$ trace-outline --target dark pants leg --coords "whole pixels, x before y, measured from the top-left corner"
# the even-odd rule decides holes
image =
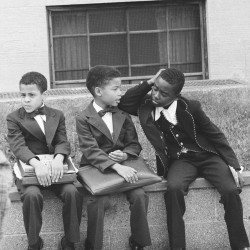
[[[189,162],[185,160],[177,160],[172,163],[168,173],[167,180],[167,190],[164,195],[167,213],[167,221],[169,237],[170,245],[171,249],[174,248],[186,248],[185,235],[185,226],[183,218],[186,209],[184,197],[187,193],[189,184],[194,181],[198,174],[197,168]]]
[[[151,245],[151,241],[148,223],[147,219],[147,215],[149,199],[147,195],[143,189],[142,188],[138,188],[126,192],[126,195],[128,200],[130,204],[130,209],[131,213],[130,217],[131,233],[132,238],[138,245],[143,247]]]
[[[74,184],[55,184],[57,185],[52,185],[50,189],[55,192],[58,197],[62,200],[63,204],[62,214],[64,227],[65,236],[67,240],[73,243],[81,241],[80,240],[80,226],[82,214],[82,207],[83,199],[82,194],[80,194]]]
[[[28,245],[33,245],[37,243],[39,238],[39,234],[42,226],[42,220],[43,200],[43,196],[42,196],[40,188],[37,186],[32,186],[24,187],[22,186],[20,190],[21,194],[21,200],[23,203],[23,216],[24,224],[28,240]]]
[[[101,250],[103,245],[103,237],[104,221],[105,211],[109,206],[110,208],[109,197],[107,196],[93,196],[88,200],[87,205],[88,220],[87,231],[87,237],[88,243],[93,250]]]
[[[225,219],[227,226],[229,237],[230,244],[232,249],[238,249],[248,247],[249,243],[243,222],[243,212],[241,200],[234,180],[228,166],[220,157],[214,155],[210,157],[210,158],[203,162],[202,169],[202,176],[212,183],[217,189],[221,196],[221,202],[224,206],[225,212]]]
[[[126,192],[127,199],[130,203],[130,208],[131,214],[130,218],[132,238],[138,244],[142,246],[150,245],[151,243],[150,235],[147,220],[148,197],[145,193],[143,189],[139,188]],[[87,235],[88,242],[92,249],[97,250],[102,249],[103,243],[103,237],[104,221],[105,211],[110,207],[109,196],[92,196],[87,203],[88,218],[88,222]]]

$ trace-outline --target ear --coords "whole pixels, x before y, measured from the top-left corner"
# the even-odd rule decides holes
[[[98,96],[102,96],[102,92],[100,87],[97,87],[93,90],[95,91],[95,95]]]

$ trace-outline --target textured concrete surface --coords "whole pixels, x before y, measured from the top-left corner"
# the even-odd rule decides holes
[[[217,250],[230,249],[226,227],[224,220],[224,212],[223,207],[219,202],[220,198],[218,193],[206,180],[199,178],[191,185],[190,190],[186,198],[186,203],[187,209],[184,218],[186,225],[186,238],[188,250],[198,250],[202,249]],[[106,213],[105,219],[104,240],[104,250],[122,250],[129,249],[128,243],[128,239],[130,235],[130,226],[129,219],[130,213],[128,203],[124,194],[115,194],[111,196],[111,207]],[[166,181],[144,188],[150,197],[148,216],[152,241],[152,246],[145,249],[147,250],[164,250],[169,249],[169,244],[166,221],[166,213],[163,195],[166,188]],[[11,192],[12,201],[12,205],[5,219],[4,226],[5,236],[0,246],[0,250],[23,250],[27,248],[27,244],[25,232],[22,219],[22,205],[17,192],[14,187]],[[45,242],[45,249],[55,250],[58,249],[58,242],[63,234],[63,228],[61,214],[62,202],[50,192],[44,192],[44,199],[43,224],[41,235]],[[250,172],[244,172],[245,184],[241,195],[244,211],[244,221],[249,237],[250,227]],[[84,196],[84,201],[81,228],[81,242],[77,245],[77,249],[84,249],[83,246],[86,235],[86,227],[87,221],[86,204],[89,194],[81,188],[79,184],[76,184],[79,188]]]

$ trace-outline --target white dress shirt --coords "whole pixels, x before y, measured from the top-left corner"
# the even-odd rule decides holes
[[[104,121],[108,128],[113,138],[113,125],[112,114],[111,112],[107,112],[102,118],[103,122]],[[102,110],[104,109],[99,106],[99,104],[98,106],[94,100],[93,105],[93,106],[97,112],[97,113]]]
[[[46,115],[36,115],[34,118],[38,124],[44,134],[45,134],[45,131],[44,122],[46,122]],[[43,104],[41,107],[42,107],[45,105]]]
[[[162,110],[163,112],[163,114],[165,118],[166,119],[171,123],[174,125],[178,124],[177,123],[176,111],[177,107],[177,100],[175,100],[169,107],[168,109],[164,109],[163,107],[156,107],[155,110],[155,121],[156,121],[160,118],[160,114]]]

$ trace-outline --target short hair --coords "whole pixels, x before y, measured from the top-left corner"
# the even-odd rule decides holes
[[[113,79],[121,77],[121,75],[120,71],[115,68],[111,66],[102,65],[98,65],[96,66],[91,68],[88,73],[86,81],[86,85],[90,93],[94,96],[95,94],[95,88],[98,87],[102,87],[108,84],[108,81]]]
[[[23,84],[25,85],[29,85],[36,84],[41,93],[45,92],[47,89],[47,79],[41,73],[37,72],[29,72],[25,74],[24,74],[21,79],[19,83],[19,85]]]
[[[183,87],[185,82],[185,78],[183,73],[181,71],[174,68],[168,68],[164,70],[163,70],[160,75],[161,78],[166,81],[171,85],[173,85],[173,89],[176,95],[178,95],[181,91]]]

